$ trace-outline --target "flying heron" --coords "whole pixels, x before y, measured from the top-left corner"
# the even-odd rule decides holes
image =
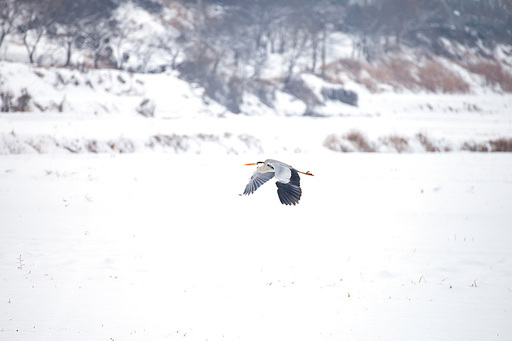
[[[299,202],[302,192],[300,186],[300,178],[298,173],[313,176],[309,171],[303,172],[297,170],[291,166],[276,160],[268,159],[263,162],[250,163],[244,165],[255,165],[258,167],[251,177],[249,182],[246,186],[243,194],[247,195],[251,194],[267,181],[274,177],[278,188],[277,193],[282,204],[289,205],[295,205]]]

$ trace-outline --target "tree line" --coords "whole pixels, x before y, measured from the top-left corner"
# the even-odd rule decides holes
[[[217,71],[222,59],[230,55],[235,65],[250,60],[255,67],[254,74],[258,74],[260,66],[269,53],[285,53],[289,69],[293,69],[298,58],[307,51],[310,55],[309,69],[314,73],[325,59],[327,37],[330,33],[338,31],[352,34],[356,40],[354,49],[369,60],[402,44],[424,48],[438,54],[446,53],[438,43],[440,37],[459,42],[464,45],[475,46],[481,43],[490,46],[497,43],[512,44],[512,0],[273,0],[36,0],[0,0],[0,49],[9,35],[17,35],[25,47],[30,62],[33,63],[41,38],[47,37],[67,51],[65,65],[69,67],[74,49],[84,49],[92,54],[95,68],[107,48],[114,50],[112,38],[118,38],[126,35],[119,20],[112,17],[112,12],[124,2],[132,2],[156,14],[172,3],[178,3],[195,13],[194,26],[180,36],[184,51],[188,52],[192,61],[202,58],[212,59],[212,72]],[[120,54],[112,63],[114,67],[122,68],[124,55]],[[193,48],[182,43],[196,44]],[[217,13],[211,8],[218,8]]]
[[[442,44],[443,38],[467,46],[489,50],[497,43],[512,44],[512,0],[237,0],[0,0],[0,50],[6,42],[7,37],[14,36],[24,45],[30,63],[37,62],[38,47],[44,37],[65,51],[64,66],[72,66],[75,54],[87,55],[91,67],[126,69],[129,60],[131,71],[154,72],[168,68],[179,69],[184,78],[202,84],[210,97],[226,103],[236,110],[243,92],[247,90],[257,94],[263,101],[271,102],[272,87],[262,79],[262,74],[273,56],[278,55],[285,70],[282,81],[283,87],[293,93],[305,92],[293,78],[296,73],[305,71],[324,76],[327,57],[335,43],[329,40],[333,33],[340,32],[349,34],[353,38],[352,57],[364,58],[369,62],[404,46],[416,48],[427,54],[442,55],[451,58],[460,58]],[[136,44],[128,44],[142,28],[127,25],[123,18],[114,15],[116,9],[127,2],[143,8],[160,20],[166,31],[157,36],[149,37]],[[162,12],[171,7],[184,10],[182,22],[162,19]],[[167,56],[166,65],[152,65],[151,60],[156,53]]]

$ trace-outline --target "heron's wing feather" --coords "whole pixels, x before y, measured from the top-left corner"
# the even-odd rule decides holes
[[[280,200],[282,204],[289,205],[295,205],[299,202],[301,195],[301,191],[300,187],[291,184],[287,184],[280,182],[276,182],[276,184],[278,188],[278,195]]]
[[[246,195],[252,194],[255,191],[262,185],[269,180],[274,177],[274,172],[269,172],[261,173],[257,171],[255,171],[251,178],[249,182],[246,186],[243,194]]]
[[[299,202],[302,192],[300,186],[300,177],[295,169],[291,168],[291,176],[289,182],[286,183],[278,181],[277,180],[276,184],[278,188],[278,195],[280,200],[282,204],[289,205],[295,205]]]

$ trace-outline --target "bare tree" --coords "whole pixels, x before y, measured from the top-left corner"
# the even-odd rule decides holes
[[[289,47],[285,53],[286,65],[286,72],[284,78],[284,84],[288,83],[292,77],[295,69],[300,58],[304,55],[308,48],[309,38],[305,33],[300,27],[296,26],[289,31],[289,37],[291,42]]]
[[[181,37],[175,38],[175,35],[166,30],[166,33],[156,38],[155,47],[166,54],[169,58],[169,65],[174,71],[177,67],[177,62],[180,55],[183,51],[183,44],[180,43]]]
[[[344,20],[345,10],[344,6],[330,3],[330,1],[325,0],[321,0],[309,4],[309,8],[306,7],[306,11],[304,14],[303,24],[306,32],[309,36],[311,53],[311,62],[309,70],[316,74],[318,62],[321,64],[321,76],[325,77],[325,69],[327,50],[327,42],[328,36],[335,26],[340,24]]]
[[[4,41],[7,36],[16,30],[16,26],[18,18],[22,15],[19,7],[20,3],[15,0],[3,0],[6,2],[0,6],[0,49]]]
[[[267,62],[269,54],[276,52],[277,31],[284,26],[285,19],[287,14],[287,9],[282,3],[269,0],[249,2],[248,7],[241,6],[241,17],[245,19],[238,25],[245,25],[246,29],[242,31],[238,28],[238,37],[235,39],[239,42],[243,40],[244,44],[238,44],[239,48],[238,55],[245,56],[246,63],[252,66],[253,70],[253,74],[251,78],[258,79]]]
[[[66,54],[66,58],[64,66],[69,67],[71,64],[71,59],[74,47],[76,46],[78,42],[83,42],[85,37],[84,36],[84,26],[81,22],[77,20],[67,25],[63,25],[59,24],[53,25],[51,30],[48,32],[51,38],[60,46],[65,50]]]
[[[17,28],[27,52],[30,64],[34,63],[34,58],[38,45],[42,38],[46,33],[51,24],[50,19],[43,14],[44,12],[40,11],[32,4],[25,4],[22,9],[23,13],[22,22]]]
[[[101,18],[93,25],[87,25],[84,30],[85,42],[85,46],[91,51],[93,58],[93,64],[94,68],[99,68],[101,59],[108,59],[108,52],[107,52],[111,38],[114,33],[117,22],[113,20],[106,18]],[[107,61],[107,65],[111,63]]]
[[[130,57],[129,50],[129,39],[137,29],[137,28],[130,25],[130,23],[124,23],[124,25],[117,25],[115,29],[113,34],[109,40],[110,44],[109,44],[112,49],[113,55],[114,60],[116,64],[116,68],[121,70],[124,68],[124,64],[128,61]]]

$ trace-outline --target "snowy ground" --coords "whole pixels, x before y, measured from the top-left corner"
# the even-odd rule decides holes
[[[345,154],[326,151],[315,153],[269,155],[315,173],[315,177],[302,177],[303,197],[299,206],[289,207],[279,204],[274,184],[265,184],[252,197],[239,196],[253,170],[242,163],[258,161],[247,155],[150,153],[116,154],[29,154],[0,156],[0,340],[376,340],[471,340],[512,340],[512,154],[488,153]]]

